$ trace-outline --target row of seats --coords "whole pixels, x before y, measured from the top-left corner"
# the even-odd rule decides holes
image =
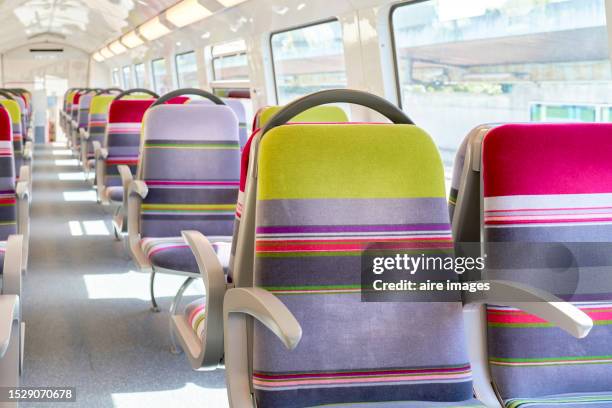
[[[25,323],[22,318],[22,275],[27,271],[29,239],[29,212],[31,184],[30,172],[31,160],[31,138],[27,137],[29,126],[29,109],[30,97],[29,92],[21,89],[2,89],[0,94],[0,126],[0,272],[2,279],[0,293],[0,385],[7,387],[19,386],[22,370],[25,328]]]
[[[134,121],[127,107],[116,130],[110,118],[106,138],[139,139],[137,157],[118,166],[115,174],[98,173],[98,192],[107,191],[113,174],[123,180],[115,199],[125,211],[130,254],[141,270],[151,272],[151,292],[154,309],[153,280],[156,273],[181,274],[187,279],[172,302],[170,328],[174,350],[183,349],[194,369],[214,369],[225,365],[230,404],[234,407],[308,407],[321,406],[362,407],[612,407],[612,325],[607,256],[588,247],[573,260],[579,266],[597,267],[581,293],[550,293],[550,262],[539,253],[537,243],[607,242],[612,174],[610,163],[612,124],[485,125],[473,130],[462,145],[456,161],[450,204],[446,198],[443,166],[433,140],[398,109],[380,97],[349,90],[324,91],[297,100],[286,106],[258,111],[252,136],[241,144],[237,114],[220,99],[204,91],[189,90],[170,93],[142,107],[142,101],[113,101],[109,113],[123,105],[142,108]],[[478,243],[487,255],[487,293],[464,293],[456,302],[361,302],[361,255],[371,242],[392,242],[395,252],[445,254],[455,241]],[[390,124],[349,123],[343,110],[329,103],[356,103],[375,110],[390,120]],[[207,296],[179,310],[183,292],[195,278],[203,279]],[[517,257],[495,249],[497,243],[529,242]],[[110,146],[98,148],[95,159],[109,162]],[[210,102],[179,99],[196,94]],[[516,275],[526,265],[535,273]]]

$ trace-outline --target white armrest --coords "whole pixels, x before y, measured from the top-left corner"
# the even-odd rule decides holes
[[[70,123],[73,129],[77,129],[78,127],[78,122],[75,120],[71,119]]]
[[[80,128],[79,130],[79,134],[82,138],[86,140],[89,139],[89,132],[84,128]]]
[[[23,181],[29,184],[31,183],[31,180],[30,167],[26,165],[24,165],[20,167],[19,176],[19,181]]]
[[[3,267],[2,294],[9,294],[21,296],[21,281],[23,249],[23,237],[20,235],[10,235],[7,241]]]
[[[299,344],[302,334],[301,326],[285,305],[275,296],[269,292],[260,288],[236,288],[227,290],[224,301],[224,328],[225,360],[228,396],[231,407],[253,407],[250,384],[249,361],[249,354],[247,336],[247,315],[257,319],[272,331],[283,343],[288,349],[292,350]]]
[[[128,190],[128,206],[127,211],[128,237],[129,247],[134,261],[139,268],[143,270],[151,268],[151,265],[141,248],[140,241],[140,209],[143,199],[148,195],[148,189],[145,183],[140,180],[135,180],[130,183]]]
[[[483,282],[490,283],[490,290],[466,295],[465,302],[467,307],[475,306],[483,304],[490,304],[518,308],[526,312],[537,316],[558,327],[577,338],[585,338],[593,327],[593,321],[589,316],[573,305],[545,291],[522,284],[509,281],[496,281],[492,280]]]
[[[133,177],[129,167],[126,165],[120,165],[117,167],[120,175],[123,189],[123,209],[127,214],[127,209],[128,201],[127,199],[129,186],[133,180]]]
[[[22,254],[22,270],[27,271],[27,266],[29,250],[30,220],[29,214],[30,212],[30,194],[28,181],[19,181],[16,188],[17,204],[17,232],[23,237]]]
[[[20,321],[20,298],[16,295],[0,295],[0,358],[4,357],[7,351],[9,346],[13,328],[13,323],[15,320]],[[15,327],[19,328],[19,324]]]
[[[210,242],[203,234],[197,231],[183,231],[182,234],[185,240],[189,245],[196,259],[203,281],[205,287],[206,299],[204,322],[205,323],[203,349],[201,365],[204,367],[216,367],[222,359],[224,342],[223,337],[223,310],[224,296],[227,288],[225,274],[222,266],[218,259],[217,255]]]
[[[91,144],[93,145],[95,161],[95,172],[97,192],[97,196],[98,202],[104,203],[108,202],[105,193],[104,176],[106,169],[106,164],[105,160],[108,156],[108,151],[102,148],[99,141],[95,141]]]
[[[29,197],[29,185],[27,180],[24,181],[20,179],[16,186],[16,195],[19,200],[26,199]]]
[[[33,150],[31,141],[27,141],[24,145],[23,153],[22,155],[25,160],[31,160],[32,158],[32,150]]]

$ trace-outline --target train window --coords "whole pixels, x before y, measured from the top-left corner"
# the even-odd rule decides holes
[[[159,58],[151,62],[152,75],[153,81],[153,87],[156,92],[161,95],[168,92],[170,88],[166,85],[167,77],[167,73],[165,59],[163,58]]]
[[[145,72],[145,67],[144,63],[134,64],[134,71],[136,86],[138,88],[144,88],[146,87],[145,80],[146,73]]]
[[[125,89],[127,89],[131,88],[131,71],[130,66],[124,66],[122,70],[123,80],[123,85]]]
[[[121,86],[119,73],[119,69],[117,68],[113,68],[112,71],[112,81],[113,85],[119,87]]]
[[[345,88],[347,83],[341,24],[336,20],[272,34],[271,43],[278,104],[284,104],[296,98],[319,90],[333,88]]]
[[[457,147],[470,129],[477,125],[490,122],[559,121],[600,121],[610,117],[598,107],[608,102],[612,87],[612,78],[607,39],[605,0],[557,0],[553,1],[525,0],[520,2],[492,1],[458,2],[454,0],[438,0],[403,4],[392,9],[391,17],[400,103],[415,122],[429,131],[436,139],[448,170],[452,165]]]
[[[249,80],[248,61],[246,51],[246,45],[244,41],[241,40],[233,42],[212,47],[212,55],[213,77],[215,81],[228,81]]]
[[[198,88],[199,80],[198,82],[197,67],[196,56],[194,51],[184,53],[175,55],[177,82],[179,88]]]

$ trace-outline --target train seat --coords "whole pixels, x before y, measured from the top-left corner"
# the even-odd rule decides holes
[[[119,99],[125,95],[121,94],[115,97],[109,108],[107,129],[103,146],[93,141],[96,164],[96,178],[99,201],[106,204],[110,201],[110,192],[114,191],[114,197],[122,193],[122,182],[118,166],[127,165],[132,175],[136,171],[139,157],[142,121],[146,111],[153,103],[155,99]]]
[[[81,146],[81,129],[87,129],[89,122],[89,113],[92,100],[96,93],[96,92],[92,90],[82,95],[79,100],[78,113],[77,115],[76,126],[74,126],[70,135],[73,152],[80,160],[82,159]]]
[[[484,406],[473,398],[470,364],[463,325],[463,306],[461,302],[361,302],[361,253],[365,244],[388,234],[386,225],[438,225],[437,240],[428,244],[431,251],[443,251],[453,247],[444,186],[444,172],[438,151],[429,136],[410,122],[404,113],[380,98],[357,91],[333,90],[314,94],[291,103],[273,117],[253,141],[242,222],[254,228],[240,228],[235,264],[254,259],[252,270],[237,269],[233,287],[225,292],[223,304],[226,377],[231,406],[247,406],[254,398],[257,406],[315,406],[329,404],[358,404],[410,406],[433,406],[437,403],[455,402],[455,406]],[[284,124],[305,109],[322,103],[358,103],[375,109],[396,124]],[[538,307],[522,305],[578,336],[585,336],[593,322],[583,313],[562,301],[567,310],[560,311],[544,297],[525,288],[509,285],[512,289],[542,300]],[[405,232],[397,242],[398,248],[413,249],[414,239],[427,240],[422,234],[417,237]],[[246,342],[246,314],[256,318],[252,341]],[[508,285],[492,282],[491,300],[507,289]],[[443,353],[430,353],[432,338]],[[343,243],[329,237],[342,233]],[[516,302],[504,300],[504,304],[517,306]]]
[[[136,178],[131,184],[129,198],[128,233],[132,255],[137,265],[144,270],[151,270],[152,281],[157,272],[185,275],[194,278],[200,276],[196,259],[181,235],[182,230],[198,230],[215,242],[216,257],[227,267],[229,260],[233,223],[239,181],[240,149],[238,135],[238,121],[230,108],[224,105],[201,104],[171,105],[165,104],[166,97],[162,97],[147,113],[143,129],[143,149]],[[200,91],[205,95],[209,95],[221,103],[219,99],[210,94]],[[152,293],[153,308],[157,307]]]
[[[610,259],[608,245],[611,241],[612,165],[609,159],[612,149],[612,124],[540,124],[536,125],[507,125],[494,128],[485,135],[482,145],[482,172],[484,204],[483,236],[486,245],[513,242],[529,243],[521,248],[520,259],[496,250],[488,250],[489,262],[496,266],[495,277],[519,282],[552,291],[589,315],[595,324],[588,337],[578,340],[563,334],[530,315],[508,308],[489,306],[487,313],[490,369],[493,383],[508,407],[530,406],[612,407],[612,363],[609,357],[612,353],[612,280],[609,273]],[[556,261],[542,261],[542,252]],[[530,273],[520,273],[528,265]],[[569,268],[562,274],[560,268]]]
[[[26,169],[29,164],[31,156],[31,145],[28,145],[28,149],[24,149],[23,131],[21,113],[20,107],[16,101],[11,99],[1,99],[0,103],[7,110],[10,115],[12,122],[13,145],[14,149],[14,164],[18,180],[30,181],[29,172],[30,174],[29,167]]]
[[[207,298],[202,298],[194,301],[185,308],[184,316],[173,316],[174,329],[182,346],[187,352],[189,361],[194,369],[209,368],[215,368],[220,362],[210,355],[212,354],[209,350],[216,348],[222,337],[222,331],[219,327],[214,333],[206,331],[207,319],[222,321],[222,310],[207,307],[206,302]],[[228,282],[232,281],[235,255],[240,223],[240,218],[243,209],[251,142],[255,136],[255,132],[242,147],[239,192],[236,208],[229,265],[226,269]],[[305,123],[311,122],[320,123],[328,122],[339,123],[349,121],[343,110],[333,106],[320,106],[308,110],[298,115],[293,121]],[[187,242],[197,257],[204,260],[205,256],[202,250],[203,237],[198,231],[183,232]],[[259,110],[256,114],[255,121],[260,124],[265,124],[279,109],[275,107],[267,107]],[[190,328],[197,336],[198,341],[190,340],[193,336],[185,329]],[[207,276],[207,271],[200,269],[201,276]],[[264,114],[264,121],[261,120],[260,116]],[[217,340],[212,341],[213,335]],[[207,341],[214,344],[207,344]],[[216,243],[212,243],[213,248]]]
[[[94,142],[98,142],[101,146],[104,142],[108,118],[108,111],[111,103],[115,95],[101,94],[93,97],[91,101],[89,116],[88,127],[85,131],[81,132],[81,143],[87,145],[82,150],[83,155],[82,160],[86,173],[95,168],[95,159]]]

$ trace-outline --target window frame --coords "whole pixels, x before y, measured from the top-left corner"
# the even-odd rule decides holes
[[[332,17],[321,20],[317,20],[313,22],[301,25],[291,27],[280,30],[274,31],[269,34],[268,43],[269,48],[270,52],[271,62],[271,70],[273,82],[274,89],[274,93],[276,104],[279,104],[279,93],[277,76],[277,72],[274,55],[273,38],[276,35],[298,30],[308,28],[315,26],[334,22],[338,22],[342,27],[340,19],[336,16],[332,16]],[[343,56],[345,56],[344,42],[343,44]],[[426,0],[418,0],[421,1],[428,1]]]
[[[390,32],[390,41],[392,57],[394,81],[397,98],[397,106],[402,110],[404,109],[401,91],[399,64],[397,52],[397,44],[393,16],[397,9],[404,7],[426,2],[430,1],[432,0],[410,0],[398,3],[392,5],[388,14],[388,24]]]
[[[123,83],[125,89],[129,89],[132,88],[132,70],[131,65],[124,65],[121,69],[121,75]],[[128,78],[126,78],[126,70],[127,68],[127,72]]]
[[[197,61],[197,55],[195,50],[191,50],[189,51],[181,52],[174,55],[174,61],[177,87],[182,89],[184,85],[182,84],[180,79],[181,77],[179,70],[178,58],[185,55],[189,54],[193,54],[196,65],[196,76],[198,72]]]
[[[152,87],[154,92],[159,93],[158,90],[158,86],[156,77],[155,66],[155,62],[159,61],[163,61],[166,72],[165,75],[167,75],[167,70],[166,61],[165,57],[160,57],[158,58],[152,59],[150,63],[151,71],[152,83]]]
[[[144,88],[146,84],[146,68],[144,60],[143,62],[135,63],[134,62],[132,69],[134,75],[133,75],[135,82],[135,87],[138,88]],[[139,78],[138,74],[138,70],[137,68],[138,66],[142,66],[143,70],[143,78]],[[140,84],[140,80],[142,80],[142,85]]]
[[[113,86],[121,87],[121,75],[118,67],[115,67],[111,69],[111,81],[113,82]]]

